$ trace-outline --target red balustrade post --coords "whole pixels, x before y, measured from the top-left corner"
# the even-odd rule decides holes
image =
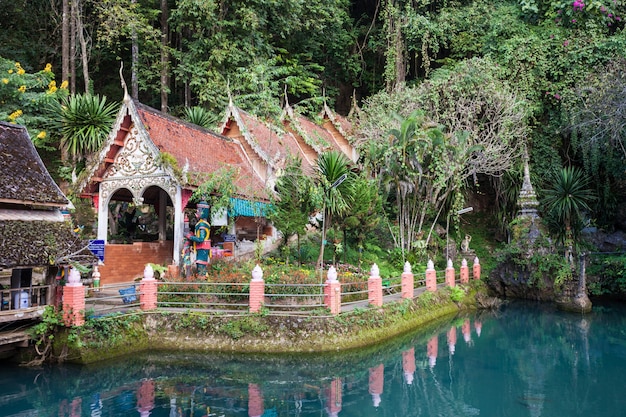
[[[429,291],[434,292],[437,290],[436,272],[434,268],[434,264],[432,260],[429,260],[427,264],[427,268],[425,272],[426,289]]]
[[[337,273],[335,268],[331,266],[328,271],[327,276],[327,280],[325,284],[324,291],[324,300],[325,304],[330,310],[331,314],[336,315],[341,312],[341,285],[337,278]]]
[[[476,280],[480,280],[481,270],[481,266],[477,257],[475,257],[473,267],[473,279]]]
[[[379,307],[383,305],[382,284],[382,279],[379,274],[379,267],[375,264],[371,267],[370,277],[368,280],[368,300],[369,304],[375,306],[379,306]]]
[[[157,295],[158,291],[157,286],[157,282],[154,278],[154,272],[152,267],[148,264],[144,267],[144,275],[140,283],[139,290],[139,294],[140,308],[145,311],[157,309]]]
[[[407,261],[404,266],[404,271],[401,277],[401,295],[403,299],[412,299],[414,296],[414,276],[412,272],[410,263]]]
[[[447,263],[447,267],[445,271],[445,280],[446,286],[451,287],[455,287],[455,272],[451,259],[448,259]]]
[[[85,290],[80,278],[80,274],[78,270],[72,269],[69,274],[68,281],[63,290],[63,302],[62,300],[63,318],[66,327],[77,326],[82,326],[85,321]]]
[[[249,309],[251,313],[256,313],[260,312],[262,306],[264,301],[265,296],[264,291],[264,287],[263,272],[258,263],[252,272],[252,279],[250,283],[249,305]]]
[[[462,265],[460,269],[460,283],[465,284],[469,283],[469,270],[466,258],[462,260]]]

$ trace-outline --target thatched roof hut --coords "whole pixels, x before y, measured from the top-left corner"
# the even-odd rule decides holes
[[[0,121],[0,269],[9,268],[26,268],[51,265],[76,260],[92,261],[94,257],[86,248],[86,243],[73,232],[70,223],[64,220],[61,209],[67,207],[70,203],[48,172],[34,146],[25,127]]]

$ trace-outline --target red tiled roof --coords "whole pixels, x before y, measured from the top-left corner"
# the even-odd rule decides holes
[[[287,155],[300,157],[303,162],[303,168],[310,166],[315,162],[309,160],[298,144],[296,138],[288,132],[284,132],[281,127],[273,130],[266,124],[244,111],[239,110],[243,122],[251,137],[266,154],[268,158],[280,168],[284,168]]]
[[[238,193],[244,196],[260,198],[267,198],[267,194],[263,183],[254,172],[240,145],[230,139],[210,131],[165,114],[153,108],[134,102],[141,120],[153,143],[162,151],[171,154],[177,161],[180,169],[188,165],[189,173],[208,173],[213,172],[223,167],[234,167],[239,171],[235,184],[238,189]],[[190,181],[194,177],[190,175]]]
[[[340,148],[333,138],[332,134],[321,126],[311,121],[302,115],[298,115],[291,123],[295,122],[299,127],[307,136],[310,143],[315,145],[322,152],[332,149],[342,152]]]

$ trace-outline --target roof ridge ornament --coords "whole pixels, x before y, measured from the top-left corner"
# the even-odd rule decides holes
[[[128,102],[130,99],[130,95],[129,97],[127,86],[124,79],[123,74],[123,61],[121,61],[120,70],[119,70],[121,85],[124,93],[123,102]]]

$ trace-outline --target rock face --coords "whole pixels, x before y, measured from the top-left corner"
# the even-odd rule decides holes
[[[491,272],[486,281],[488,287],[497,296],[503,298],[518,298],[542,301],[554,301],[560,307],[569,311],[586,312],[591,311],[591,303],[586,293],[585,282],[579,283],[577,278],[573,281],[560,282],[556,285],[559,276],[563,276],[562,269],[569,266],[558,265],[559,254],[555,252],[554,245],[543,227],[537,210],[538,202],[530,180],[528,162],[526,158],[524,170],[524,181],[518,198],[519,206],[518,215],[511,225],[511,240],[509,244],[509,250],[505,258],[495,270]]]

